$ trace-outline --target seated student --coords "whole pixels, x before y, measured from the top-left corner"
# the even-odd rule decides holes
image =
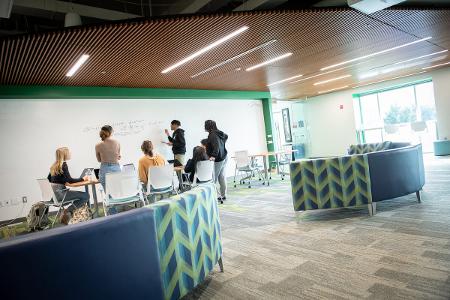
[[[147,186],[149,174],[148,173],[150,167],[157,166],[163,166],[165,163],[165,159],[161,155],[154,153],[152,141],[146,140],[141,144],[141,149],[145,155],[139,160],[138,170],[140,181],[144,184],[144,188],[148,187]]]
[[[208,139],[203,139],[200,141],[201,145],[200,146],[204,148],[205,150],[208,142]]]
[[[56,149],[56,161],[51,165],[50,172],[47,178],[51,183],[60,184],[62,188],[54,190],[55,194],[59,201],[62,201],[64,199],[65,202],[69,200],[77,199],[68,209],[64,209],[64,211],[60,219],[61,223],[68,224],[70,218],[69,214],[72,214],[75,209],[81,207],[88,202],[90,196],[87,192],[77,191],[61,191],[66,187],[64,186],[69,186],[74,183],[81,182],[89,180],[88,176],[81,178],[72,178],[69,172],[68,167],[66,161],[70,160],[71,156],[70,150],[66,147]]]
[[[192,159],[189,159],[184,169],[184,172],[189,174],[189,182],[193,182],[196,169],[197,162],[209,160],[209,158],[204,147],[200,146],[196,146],[193,150],[193,154]]]

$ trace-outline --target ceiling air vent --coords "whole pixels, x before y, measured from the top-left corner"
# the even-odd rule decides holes
[[[371,14],[373,13],[398,4],[402,2],[405,2],[405,0],[347,0],[348,5],[353,8],[366,14]]]

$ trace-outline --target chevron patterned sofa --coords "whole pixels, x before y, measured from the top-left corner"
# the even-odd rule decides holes
[[[338,157],[297,161],[291,163],[290,168],[293,202],[295,211],[368,205],[370,216],[376,212],[376,202],[403,196],[415,192],[420,203],[420,191],[425,183],[422,149],[421,145],[410,146],[406,143],[386,143],[382,146],[377,144],[351,146],[349,152],[356,154]]]
[[[20,237],[0,243],[0,258],[3,270],[0,274],[3,299],[49,299],[53,298],[72,299],[179,299],[204,280],[218,262],[222,270],[221,258],[222,254],[221,233],[216,192],[213,185],[199,187],[175,197],[138,209],[73,225],[53,229]]]

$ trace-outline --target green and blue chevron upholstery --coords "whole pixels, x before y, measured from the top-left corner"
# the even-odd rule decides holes
[[[379,151],[386,150],[390,149],[392,144],[389,140],[381,143],[371,143],[363,144],[351,145],[349,148],[348,153],[349,155],[358,154],[365,154],[367,153]]]
[[[368,160],[367,155],[353,155],[333,158],[298,161],[290,163],[290,172],[294,209],[296,211],[301,211],[315,209],[333,208],[355,206],[372,203],[372,199],[370,178]]]
[[[222,254],[221,233],[216,191],[214,185],[204,185],[166,200],[160,201],[147,207],[154,210],[160,260],[160,265],[165,299],[178,299],[182,297],[203,281],[217,263]]]

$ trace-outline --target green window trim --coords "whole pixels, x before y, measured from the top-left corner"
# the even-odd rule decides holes
[[[401,88],[411,86],[418,85],[424,83],[432,82],[432,78],[430,77],[431,78],[422,79],[410,82],[395,85],[384,88],[371,90],[366,92],[353,94],[353,98],[360,98],[360,97],[378,93],[384,92]]]

